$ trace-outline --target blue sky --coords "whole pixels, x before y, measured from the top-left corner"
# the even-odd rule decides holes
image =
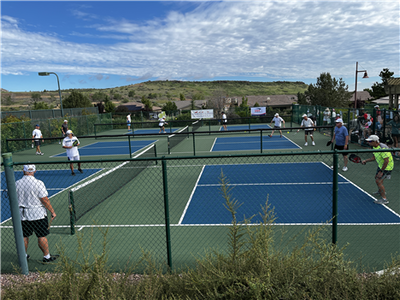
[[[54,72],[59,74],[61,89],[78,88],[107,88],[139,83],[150,80],[186,80],[190,81],[211,80],[286,81],[301,81],[314,84],[321,73],[328,72],[335,78],[343,78],[350,90],[354,90],[356,64],[358,60],[360,70],[368,70],[369,79],[362,79],[363,73],[358,73],[358,90],[369,88],[376,82],[382,82],[378,74],[386,67],[399,78],[400,17],[400,3],[396,0],[367,1],[310,1],[302,0],[282,1],[247,1],[160,1],[41,1],[1,1],[1,88],[11,91],[30,91],[57,90],[56,76],[39,77],[37,72]]]

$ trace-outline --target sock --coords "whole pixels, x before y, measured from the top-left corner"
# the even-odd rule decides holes
[[[49,259],[51,257],[49,253],[48,255],[45,255],[44,258]]]

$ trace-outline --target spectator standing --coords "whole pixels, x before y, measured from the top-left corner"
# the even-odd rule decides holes
[[[277,112],[271,122],[271,124],[274,123],[274,127],[269,137],[272,137],[274,133],[275,130],[279,130],[280,134],[280,137],[282,137],[281,124],[283,123],[284,128],[285,126],[285,122],[282,117],[281,118]]]
[[[328,107],[324,110],[323,117],[323,125],[326,125],[331,123],[330,120],[331,113],[329,108]]]
[[[348,147],[349,137],[347,127],[343,126],[343,120],[339,117],[336,121],[336,126],[334,132],[334,134],[331,141],[332,142],[336,141],[334,149],[341,150],[347,150],[350,148]],[[342,169],[344,172],[348,170],[347,163],[348,165],[348,157],[347,153],[343,153],[344,165]]]
[[[63,142],[62,147],[66,149],[67,156],[69,161],[71,161],[70,165],[71,173],[72,176],[75,176],[74,170],[73,161],[78,161],[78,171],[83,174],[83,170],[81,168],[81,163],[79,162],[80,158],[78,147],[80,143],[77,137],[73,136],[73,132],[70,130],[66,131],[67,137],[64,138]]]
[[[66,133],[68,130],[68,121],[66,120],[65,119],[61,127],[62,137],[64,138],[66,137]],[[61,144],[61,141],[58,143]]]
[[[392,120],[386,124],[390,126],[391,126],[391,132],[393,140],[394,146],[394,148],[398,148],[399,147],[400,133],[400,117],[398,114],[394,116],[393,120]],[[396,154],[396,156],[400,156],[398,155]]]
[[[313,120],[310,118],[308,118],[306,114],[303,114],[303,119],[300,126],[305,128],[305,146],[309,146],[308,145],[307,137],[309,134],[312,141],[312,145],[315,146],[314,137],[313,139],[314,124]]]
[[[227,131],[227,117],[225,113],[226,112],[222,112],[222,124],[225,131]]]
[[[131,131],[131,113],[130,113],[126,116],[127,122],[128,131]]]
[[[386,193],[385,188],[383,184],[384,179],[390,179],[392,171],[394,167],[394,163],[392,155],[390,152],[373,152],[373,156],[370,158],[362,161],[362,164],[366,164],[367,162],[376,160],[378,167],[375,176],[375,181],[378,187],[378,191],[373,194],[379,195],[383,198],[374,201],[374,203],[379,204],[388,204],[389,202],[386,197]],[[379,137],[375,135],[371,135],[366,141],[371,145],[373,149],[381,149],[388,148],[387,146],[379,142]]]
[[[51,262],[57,259],[58,255],[51,255],[49,251],[48,241],[46,236],[49,234],[47,210],[51,213],[51,220],[55,220],[56,214],[48,198],[48,192],[43,182],[35,178],[34,176],[36,169],[35,165],[24,165],[23,170],[24,176],[15,182],[21,219],[26,256],[28,260],[30,257],[27,253],[29,242],[29,238],[34,232],[38,239],[38,245],[43,253],[43,263]]]
[[[41,143],[41,139],[40,141],[41,138],[43,143],[44,142],[41,130],[40,129],[40,125],[36,123],[35,128],[32,133],[32,145],[33,147],[33,142],[36,147],[36,155],[44,155],[44,153],[41,153],[40,147]]]

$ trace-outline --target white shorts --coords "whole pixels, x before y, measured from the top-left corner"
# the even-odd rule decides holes
[[[76,161],[80,160],[80,156],[78,155],[73,157],[68,157],[68,160],[71,161]]]

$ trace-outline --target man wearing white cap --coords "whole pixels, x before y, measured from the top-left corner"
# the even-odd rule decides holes
[[[40,129],[40,125],[36,123],[35,128],[32,133],[32,149],[33,147],[33,143],[36,147],[36,155],[44,155],[44,153],[41,153],[40,147],[41,143],[41,139],[40,141],[41,138],[43,143],[44,142],[42,133]]]
[[[362,161],[362,164],[366,164],[367,162],[376,160],[378,167],[375,176],[375,181],[379,189],[378,191],[373,194],[379,195],[383,198],[374,201],[374,203],[379,204],[388,204],[389,202],[386,197],[385,188],[383,184],[384,179],[390,179],[392,171],[394,167],[394,163],[393,158],[391,152],[374,152],[372,157],[368,159]],[[370,135],[366,140],[370,145],[374,149],[381,149],[388,148],[387,146],[379,142],[379,137],[375,135]]]
[[[336,126],[334,132],[334,134],[331,141],[332,143],[336,140],[335,146],[334,149],[341,150],[347,150],[349,149],[348,145],[349,139],[349,137],[347,129],[343,124],[343,120],[339,117],[336,121]],[[344,172],[348,170],[347,166],[348,162],[347,153],[343,153],[344,165],[342,169]]]
[[[72,161],[78,161],[78,171],[83,174],[83,170],[81,168],[81,163],[79,162],[80,158],[78,147],[80,143],[77,137],[73,136],[73,132],[70,130],[66,131],[67,137],[64,138],[63,142],[62,147],[66,149],[67,156],[69,161],[71,161],[70,165],[71,173],[71,175],[75,176],[73,163]]]
[[[280,130],[281,126],[281,123],[283,123],[284,128],[285,126],[285,121],[280,117],[278,113],[277,112],[271,122],[272,123],[270,124],[275,123],[274,128],[269,136],[270,137],[272,137],[274,133],[275,129],[279,130],[280,134],[280,137],[282,137],[282,131]]]
[[[29,237],[35,232],[38,239],[38,245],[43,253],[43,263],[51,262],[57,259],[58,255],[51,255],[49,251],[48,241],[46,237],[49,233],[47,211],[48,209],[51,214],[51,220],[55,220],[56,214],[48,198],[48,193],[44,184],[42,181],[36,179],[34,176],[36,169],[35,165],[24,165],[23,170],[24,176],[15,183],[17,194],[23,232],[24,241],[26,253],[27,253],[29,241]],[[31,257],[27,254],[25,254],[28,260]]]
[[[301,127],[305,127],[305,146],[308,146],[307,137],[309,134],[312,141],[312,145],[315,146],[313,135],[314,127],[313,129],[314,123],[311,118],[308,118],[306,114],[303,114],[303,119],[301,123]]]

